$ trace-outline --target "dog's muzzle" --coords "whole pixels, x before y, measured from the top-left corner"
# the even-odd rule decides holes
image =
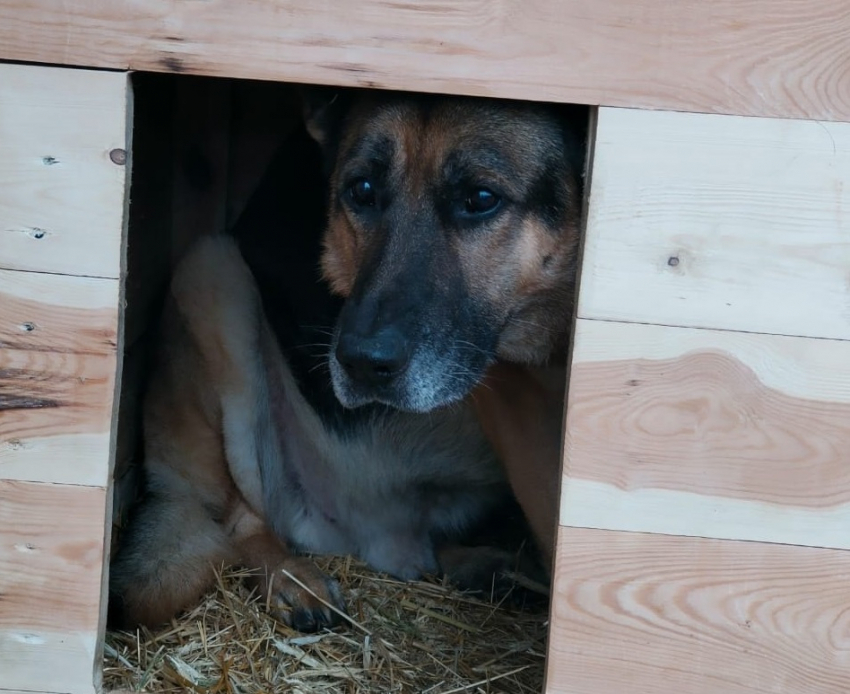
[[[396,328],[386,327],[369,336],[365,336],[350,332],[340,334],[335,353],[336,359],[352,381],[364,388],[382,388],[390,385],[407,370],[411,359],[411,350],[408,342]]]

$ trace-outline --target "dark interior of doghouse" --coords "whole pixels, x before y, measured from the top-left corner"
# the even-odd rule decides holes
[[[121,527],[138,493],[142,445],[141,412],[147,374],[155,345],[157,321],[173,267],[192,242],[202,235],[228,232],[237,221],[276,157],[291,155],[310,160],[303,177],[294,182],[307,214],[321,214],[322,191],[318,152],[295,138],[297,152],[281,149],[302,126],[296,86],[267,82],[139,73],[133,76],[134,103],[132,165],[125,315],[125,346],[114,486],[113,549],[120,538]],[[525,618],[509,617],[514,625],[530,624],[535,637],[526,639],[529,656],[515,667],[526,679],[514,674],[484,691],[541,691],[547,618],[544,600],[510,609],[527,610]],[[173,675],[173,684],[186,686],[192,675],[165,661],[161,645],[156,655]],[[362,691],[362,683],[341,685],[339,689],[317,687],[309,691]],[[290,282],[299,282],[298,262],[286,270]],[[119,647],[107,643],[107,662]],[[519,645],[505,645],[506,652],[518,652]],[[149,637],[147,644],[159,643],[157,634]],[[471,669],[471,681],[482,676]],[[304,228],[322,222],[314,218]],[[442,621],[458,621],[451,614]],[[147,637],[137,634],[137,645]]]
[[[301,123],[294,86],[276,83],[141,73],[133,76],[134,105],[132,170],[128,232],[124,362],[118,447],[115,472],[115,517],[118,522],[134,498],[137,486],[136,464],[141,454],[141,405],[157,319],[174,266],[194,240],[231,229],[283,143]]]

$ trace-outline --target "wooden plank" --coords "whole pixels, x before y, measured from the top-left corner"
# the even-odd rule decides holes
[[[109,474],[110,429],[116,370],[116,347],[118,323],[119,284],[116,280],[9,271],[0,271],[0,478],[106,486]],[[120,227],[115,233],[120,238]]]
[[[391,0],[364,0],[355,4],[339,0],[253,0],[249,2],[185,2],[162,0],[118,4],[105,0],[56,3],[49,0],[8,0],[0,6],[0,57],[12,60],[429,91],[650,108],[850,121],[850,54],[845,50],[850,37],[850,8],[845,0],[781,0],[720,0],[712,2],[653,0],[535,0],[398,2]]]
[[[133,139],[135,107],[135,94],[132,82],[125,75],[125,91],[126,117],[125,126],[128,156],[127,163],[127,177],[121,202],[123,210],[121,228],[116,230],[120,238],[119,268],[121,280],[119,284],[119,318],[117,324],[116,355],[113,376],[109,433],[109,441],[106,460],[106,493],[101,515],[102,531],[100,538],[101,554],[99,572],[99,589],[95,648],[93,654],[93,684],[96,692],[102,691],[105,638],[108,609],[110,556],[112,535],[113,503],[113,473],[118,450],[119,418],[123,379],[123,356],[126,350],[125,317],[127,301],[126,281],[129,265],[128,258],[131,176],[135,143]]]
[[[0,349],[16,349],[61,352],[79,352],[93,354],[109,354],[115,352],[118,315],[119,284],[117,280],[0,270]],[[115,233],[120,236],[120,226]]]
[[[126,149],[126,75],[112,73],[15,65],[0,65],[0,249],[1,268],[78,275],[118,278],[125,190],[126,166],[112,162],[110,152]],[[120,162],[120,155],[112,155]]]
[[[566,528],[561,528],[554,589],[546,692],[550,694],[808,694],[845,694],[850,661],[847,585],[850,577],[850,553],[842,551]]]
[[[100,488],[0,481],[0,651],[2,663],[2,687],[13,689],[92,693],[101,589],[106,491]]]
[[[850,342],[581,320],[577,322],[566,423],[561,523],[576,526],[843,548],[850,548],[850,395]]]
[[[603,109],[599,114],[578,313],[580,317],[833,338],[850,340],[850,124],[842,124]]]

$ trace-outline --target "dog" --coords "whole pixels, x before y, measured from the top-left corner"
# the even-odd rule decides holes
[[[311,631],[339,624],[346,605],[337,583],[302,553],[355,554],[377,569],[406,580],[441,572],[462,586],[485,587],[513,555],[489,546],[459,547],[477,521],[502,508],[510,493],[501,467],[468,402],[424,414],[406,412],[377,403],[349,410],[335,398],[328,369],[328,340],[342,305],[318,278],[322,180],[309,171],[318,154],[305,134],[286,146],[232,235],[202,239],[177,266],[160,326],[160,344],[144,406],[144,493],[121,538],[110,574],[110,624],[114,627],[161,624],[195,602],[213,584],[216,566],[232,562],[253,570],[252,582],[275,615],[298,630]]]
[[[322,258],[323,272],[344,303],[333,333],[330,364],[334,393],[345,406],[354,408],[378,402],[410,412],[434,412],[471,395],[485,429],[503,458],[514,489],[536,534],[546,564],[550,567],[558,499],[559,436],[566,380],[565,363],[572,320],[581,213],[586,113],[583,109],[472,98],[368,91],[306,90],[303,110],[309,131],[322,148],[330,178],[329,214]]]

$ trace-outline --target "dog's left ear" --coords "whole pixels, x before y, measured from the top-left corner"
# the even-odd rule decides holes
[[[350,95],[347,89],[317,86],[309,86],[300,88],[303,119],[308,133],[320,146],[326,154],[332,149],[350,100]]]

